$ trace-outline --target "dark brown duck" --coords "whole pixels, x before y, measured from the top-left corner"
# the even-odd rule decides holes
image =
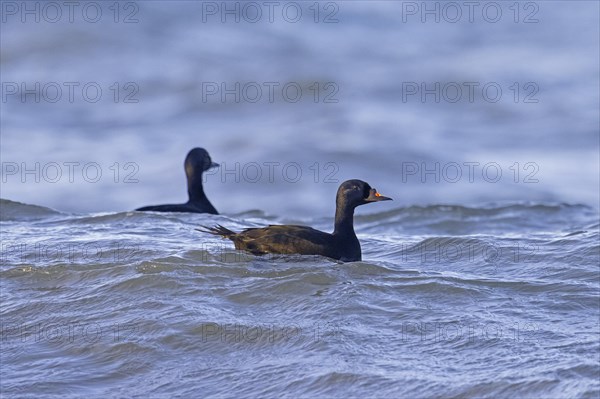
[[[348,180],[340,185],[336,198],[336,209],[334,229],[333,233],[327,233],[306,226],[288,225],[272,225],[262,228],[252,228],[236,233],[222,226],[208,227],[199,230],[233,240],[236,249],[245,250],[257,255],[270,254],[287,254],[320,255],[343,261],[361,261],[361,247],[353,227],[354,210],[357,206],[391,199],[380,194],[366,182],[359,180]]]
[[[136,211],[175,212],[184,212],[199,213],[218,214],[218,212],[205,195],[202,182],[202,174],[211,168],[220,166],[212,161],[206,149],[200,148],[194,148],[187,154],[184,165],[187,180],[188,202],[181,204],[171,204],[147,206],[136,209]]]

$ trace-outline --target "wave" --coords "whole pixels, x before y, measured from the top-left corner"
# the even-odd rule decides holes
[[[61,215],[62,213],[53,209],[41,206],[22,203],[6,199],[0,199],[0,221],[23,221],[43,219],[47,217]]]
[[[481,216],[510,215],[526,213],[536,213],[555,214],[576,211],[578,212],[585,211],[591,214],[596,213],[592,207],[584,204],[554,203],[537,203],[525,202],[499,205],[495,204],[487,204],[479,206],[469,206],[445,204],[434,204],[423,206],[415,205],[399,207],[389,211],[375,213],[364,216],[358,216],[358,218],[369,220],[373,219],[394,217],[398,215],[423,216],[442,215],[469,216]]]
[[[598,213],[594,208],[581,204],[553,203],[515,203],[500,205],[486,205],[474,207],[458,205],[446,205],[410,206],[397,208],[389,211],[365,215],[359,215],[355,217],[357,225],[368,231],[384,227],[399,232],[459,235],[479,233],[505,233],[543,231],[585,232],[587,228],[593,227],[598,219]]]

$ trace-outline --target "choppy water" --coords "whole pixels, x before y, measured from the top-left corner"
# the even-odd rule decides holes
[[[50,22],[6,9],[26,2],[2,2],[0,65],[2,69],[1,137],[0,396],[33,398],[66,397],[383,397],[596,398],[600,397],[599,100],[600,3],[590,1],[500,2],[501,20],[490,23],[480,12],[488,2],[480,3],[471,23],[465,2],[449,2],[461,6],[463,18],[455,23],[410,13],[408,7],[425,7],[425,2],[367,1],[320,2],[318,23],[314,23],[314,2],[300,2],[305,18],[294,24],[277,14],[274,21],[238,22],[202,13],[207,2],[183,1],[119,2],[118,23],[114,23],[115,2],[99,2],[103,18],[91,24],[77,8],[72,24],[65,5],[60,22]],[[233,250],[231,243],[195,231],[196,226],[220,223],[233,229],[276,223],[297,223],[331,231],[335,192],[340,181],[360,177],[395,201],[358,208],[356,220],[364,261],[344,264],[317,257],[257,257]],[[127,212],[144,205],[185,201],[183,158],[195,146],[205,147],[222,166],[206,177],[206,192],[222,216]],[[301,102],[286,101],[280,91],[271,103],[265,93],[259,102],[206,95],[206,85],[236,84],[296,83],[304,90]],[[487,101],[479,89],[472,101],[464,95],[459,101],[407,94],[409,85],[496,85],[504,91],[498,102]],[[91,82],[104,91],[97,103],[83,99],[81,88]],[[67,82],[79,83],[73,101],[68,100]],[[54,102],[52,89],[58,85],[64,94]],[[337,23],[323,23],[332,10]],[[447,7],[440,2],[427,2],[427,7]],[[135,23],[123,23],[133,10]]]
[[[363,246],[364,261],[344,264],[320,257],[257,257],[235,251],[230,243],[193,230],[197,225],[218,223],[237,228],[284,221],[281,217],[266,218],[260,211],[228,216],[136,213],[66,214],[35,206],[5,201],[1,202],[3,238],[1,281],[2,305],[2,393],[8,397],[111,396],[165,397],[169,396],[368,397],[597,397],[600,392],[598,361],[600,355],[598,269],[600,255],[598,213],[585,205],[549,204],[511,204],[475,207],[447,206],[401,207],[378,213],[358,212],[356,229]],[[307,220],[316,228],[329,229],[333,218]]]

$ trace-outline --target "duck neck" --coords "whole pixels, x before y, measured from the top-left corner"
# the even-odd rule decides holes
[[[333,234],[340,236],[352,236],[356,237],[353,227],[353,223],[354,207],[351,207],[343,203],[341,204],[338,203],[336,207],[334,230]]]
[[[202,178],[202,173],[198,174],[191,174],[187,176],[187,183],[189,202],[203,202],[208,201],[203,189]]]

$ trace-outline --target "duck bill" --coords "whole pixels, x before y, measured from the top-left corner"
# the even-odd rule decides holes
[[[367,202],[376,202],[381,201],[392,200],[392,198],[384,196],[379,193],[374,189],[373,188],[370,192],[369,196],[364,200]]]
[[[211,162],[211,166],[210,164],[209,170],[211,168],[219,167],[221,165],[215,162]]]

